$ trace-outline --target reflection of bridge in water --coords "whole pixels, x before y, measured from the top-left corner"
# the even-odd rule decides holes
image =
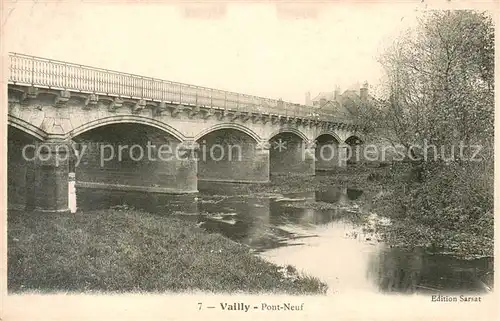
[[[331,113],[320,113],[312,107],[266,98],[179,83],[20,54],[10,54],[10,72],[8,89],[9,159],[9,207],[27,207],[50,211],[68,211],[68,177],[76,151],[82,159],[76,167],[77,187],[169,193],[188,193],[197,191],[198,180],[238,182],[268,182],[270,174],[280,173],[313,175],[316,169],[329,169],[346,166],[347,145],[354,141],[359,142],[360,132],[356,125]],[[172,150],[179,151],[182,156],[168,161],[145,160],[137,148],[132,151],[132,145],[144,146],[149,142],[156,148],[167,145]],[[42,160],[31,162],[22,157],[22,148],[30,144],[44,145],[39,151]],[[219,151],[206,157],[216,145],[222,145],[222,150],[229,150],[235,141],[241,147],[237,161]],[[112,146],[115,153],[111,158],[111,148],[103,155],[103,144]],[[286,148],[272,148],[280,141],[286,141]],[[34,147],[28,150],[29,159],[36,156]],[[119,160],[117,149],[127,145]],[[110,159],[103,164],[103,157]]]

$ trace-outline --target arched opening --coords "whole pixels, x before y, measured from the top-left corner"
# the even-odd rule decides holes
[[[32,137],[39,141],[44,141],[47,137],[47,133],[38,127],[22,119],[15,116],[9,114],[8,117],[8,123],[9,127],[12,127],[20,130],[25,133],[30,137]]]
[[[35,202],[34,195],[35,181],[35,145],[42,141],[36,137],[9,124],[8,127],[8,150],[7,173],[8,187],[7,191],[8,197],[8,208],[21,210],[34,208]]]
[[[139,126],[141,125],[149,127],[156,128],[160,132],[164,132],[174,136],[177,140],[181,141],[186,138],[177,130],[171,126],[161,121],[151,118],[143,116],[137,115],[117,115],[115,116],[101,118],[91,121],[73,129],[69,134],[70,137],[75,137],[85,133],[85,132],[105,126],[123,124],[127,126],[127,124],[137,125]]]
[[[277,134],[269,139],[270,161],[270,171],[271,175],[314,175],[314,160],[307,154],[306,143],[297,133],[285,131]]]
[[[198,160],[198,177],[201,181],[240,182],[267,182],[269,179],[268,164],[268,156],[264,153],[259,152],[256,139],[249,134],[239,129],[233,128],[219,128],[204,134],[196,140],[199,145]]]
[[[76,172],[77,192],[84,188],[169,193],[185,193],[197,191],[195,158],[186,154],[181,141],[172,134],[150,125],[134,123],[111,123],[85,131],[73,137],[77,149]]]
[[[340,155],[339,144],[339,140],[331,134],[322,134],[316,138],[316,146],[315,150],[316,164],[316,170],[323,171],[333,170],[338,167],[342,166],[343,157],[339,157]]]
[[[345,143],[350,146],[347,149],[347,155],[346,153],[347,164],[350,165],[357,164],[363,161],[364,157],[363,156],[363,141],[357,136],[353,135],[349,137],[345,140]]]

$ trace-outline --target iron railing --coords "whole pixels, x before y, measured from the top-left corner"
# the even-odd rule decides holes
[[[291,103],[280,100],[266,98],[175,82],[88,66],[32,56],[15,53],[9,53],[10,71],[9,82],[14,84],[27,85],[73,91],[128,98],[144,99],[154,101],[244,112],[259,112],[269,114],[330,121],[341,121],[331,113],[326,113],[314,107]]]

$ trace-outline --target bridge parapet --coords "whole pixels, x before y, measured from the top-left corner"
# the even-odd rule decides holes
[[[178,105],[202,107],[217,110],[227,110],[242,113],[257,113],[328,122],[351,124],[350,120],[340,119],[336,115],[319,111],[313,107],[267,98],[226,91],[164,80],[71,63],[15,53],[9,53],[10,67],[9,83],[21,85],[87,93],[94,95],[111,96]]]

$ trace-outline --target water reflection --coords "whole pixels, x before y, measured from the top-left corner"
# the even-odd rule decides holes
[[[317,276],[328,283],[332,291],[345,291],[362,290],[401,293],[467,291],[487,291],[493,284],[493,258],[469,261],[461,260],[442,255],[430,255],[419,249],[408,251],[386,247],[364,232],[358,222],[352,217],[368,215],[364,208],[370,204],[370,194],[363,191],[344,187],[332,186],[324,190],[262,197],[247,196],[251,193],[236,192],[229,184],[214,184],[214,189],[206,189],[195,195],[172,195],[132,192],[104,191],[77,189],[79,210],[101,209],[125,205],[160,215],[176,215],[195,222],[210,233],[219,233],[237,242],[248,245],[265,258],[279,264],[291,264],[311,275]]]
[[[153,213],[170,213],[175,212],[198,213],[198,204],[196,201],[197,197],[191,194],[179,195],[174,195],[151,193],[138,192],[120,191],[102,190],[82,188],[77,188],[77,203],[79,211],[85,211],[102,209],[106,209],[119,206],[139,209]]]
[[[364,191],[356,189],[352,189],[343,187],[332,186],[324,190],[314,192],[315,194],[316,200],[329,203],[345,203],[351,200],[356,200],[360,198]]]
[[[356,200],[360,198],[364,191],[356,189],[351,189],[347,188],[346,191],[347,196],[349,200]]]
[[[418,292],[429,292],[434,293],[443,291],[447,293],[456,292],[486,292],[491,290],[490,286],[493,284],[493,261],[490,257],[473,260],[461,260],[449,255],[434,255],[426,254],[422,249],[417,248],[412,251],[404,251],[400,249],[394,248],[382,250],[378,253],[373,253],[368,268],[369,273],[382,292],[405,292],[409,293]]]
[[[368,271],[372,273],[374,279],[378,281],[378,286],[382,291],[411,292],[415,291],[420,281],[421,272],[424,266],[423,261],[423,253],[419,248],[412,251],[405,252],[398,249],[388,251],[387,249],[376,254],[376,259],[372,261]]]
[[[315,192],[315,197],[317,201],[320,201],[328,203],[345,203],[348,199],[347,200],[346,189],[344,188],[337,188],[331,187],[326,190],[318,191]]]

